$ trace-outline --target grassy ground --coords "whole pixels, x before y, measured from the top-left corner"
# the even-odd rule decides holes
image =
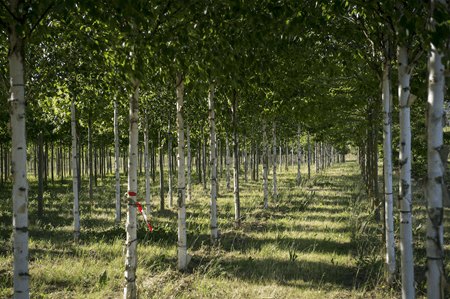
[[[191,201],[187,202],[187,227],[189,252],[193,257],[186,272],[176,271],[177,214],[175,209],[159,212],[159,182],[152,184],[153,200],[151,222],[155,232],[150,233],[139,215],[137,285],[139,298],[369,298],[400,297],[399,284],[387,286],[383,278],[384,263],[381,238],[381,224],[373,219],[355,160],[342,164],[338,164],[308,180],[304,179],[300,188],[295,186],[296,178],[295,170],[277,172],[278,177],[279,203],[270,202],[268,210],[263,208],[262,182],[245,181],[241,175],[241,205],[242,225],[238,230],[233,227],[234,203],[232,190],[226,190],[225,172],[220,181],[220,195],[218,199],[218,222],[221,235],[218,246],[209,244],[209,205],[208,192],[199,185],[197,175],[193,176],[194,181]],[[48,186],[45,192],[45,217],[39,220],[35,217],[37,210],[37,182],[30,179],[29,207],[30,293],[31,298],[119,298],[123,296],[124,273],[123,244],[125,240],[125,224],[114,225],[114,179],[109,176],[95,188],[94,207],[90,208],[87,189],[87,181],[83,181],[83,190],[81,196],[81,241],[73,243],[71,183],[67,181]],[[11,209],[10,186],[4,186],[0,196],[0,298],[12,297]],[[416,220],[414,226],[416,258],[416,278],[419,298],[425,294],[424,264],[426,259],[423,236],[426,219],[420,189],[416,186],[414,199],[416,208],[414,213]],[[138,194],[144,194],[144,178],[141,174]],[[106,280],[100,279],[100,274],[105,271]]]

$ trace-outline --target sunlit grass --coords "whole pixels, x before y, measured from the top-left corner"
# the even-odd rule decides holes
[[[383,257],[380,224],[373,219],[355,161],[351,162],[335,165],[326,171],[312,175],[310,180],[305,179],[306,168],[302,169],[303,180],[300,188],[296,186],[296,170],[277,170],[279,201],[274,203],[271,196],[272,176],[269,177],[269,208],[264,210],[262,176],[259,182],[245,181],[241,171],[240,185],[242,226],[236,229],[234,225],[234,207],[233,190],[227,190],[224,170],[220,179],[220,195],[217,200],[220,237],[217,245],[211,245],[209,239],[209,194],[198,182],[198,175],[193,175],[192,198],[187,204],[188,251],[193,256],[186,272],[177,271],[177,214],[175,208],[168,208],[166,172],[166,211],[160,211],[159,182],[152,182],[152,204],[150,220],[155,231],[151,234],[139,215],[137,287],[140,298],[348,298],[358,297],[381,298],[399,296],[399,286],[385,286],[383,278]],[[122,224],[115,225],[114,178],[109,174],[95,189],[93,207],[89,202],[87,180],[83,180],[81,198],[81,240],[77,243],[73,242],[71,182],[67,180],[50,185],[45,192],[45,217],[37,220],[36,181],[30,180],[30,290],[32,298],[119,298],[123,296],[124,268],[123,244],[125,240],[124,222],[126,210],[122,207]],[[0,231],[0,297],[11,298],[12,284],[9,278],[12,272],[10,192],[2,192]],[[139,177],[138,200],[144,202],[145,184],[143,173]],[[417,214],[417,224],[426,221],[425,216]],[[104,283],[98,279],[105,269],[107,278]],[[421,283],[423,274],[418,274]],[[174,185],[178,178],[174,174]],[[423,254],[417,257],[423,261]]]

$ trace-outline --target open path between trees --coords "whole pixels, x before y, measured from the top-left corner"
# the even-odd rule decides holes
[[[261,182],[241,182],[241,227],[235,229],[233,191],[226,189],[225,172],[220,180],[218,214],[219,244],[210,246],[209,231],[209,193],[193,180],[192,200],[187,202],[187,227],[188,251],[192,257],[186,272],[177,271],[177,217],[174,209],[159,211],[156,196],[152,198],[153,211],[150,220],[155,232],[149,232],[144,222],[139,217],[137,286],[139,298],[349,298],[360,296],[378,298],[399,296],[398,285],[387,287],[383,281],[384,263],[381,240],[381,223],[374,221],[356,162],[337,164],[318,174],[313,174],[310,180],[303,178],[301,188],[296,187],[296,170],[278,172],[278,203],[274,203],[269,193],[269,208],[264,208]],[[37,205],[34,182],[30,182],[30,297],[35,298],[120,298],[123,293],[123,244],[125,240],[125,223],[114,226],[114,177],[109,176],[95,189],[94,204],[90,212],[89,196],[84,179],[80,200],[81,220],[80,243],[73,243],[71,208],[71,185],[56,183],[45,191],[45,205],[48,212],[42,220],[36,220]],[[11,221],[9,192],[2,192],[0,258],[0,296],[9,299],[12,295],[12,280]],[[145,194],[145,179],[139,176],[138,192]],[[426,256],[422,245],[418,244],[419,254]],[[157,191],[158,182],[154,182],[151,187]],[[416,233],[420,236],[420,226]]]

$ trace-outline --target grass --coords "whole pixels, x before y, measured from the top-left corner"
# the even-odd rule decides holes
[[[268,210],[263,207],[262,182],[245,181],[241,174],[240,183],[242,226],[234,229],[234,203],[232,190],[226,190],[225,170],[220,181],[220,195],[218,199],[218,221],[220,236],[218,244],[211,245],[209,239],[209,193],[198,184],[198,175],[193,175],[192,201],[187,202],[187,218],[188,250],[192,257],[187,271],[177,271],[177,214],[175,209],[159,210],[159,182],[152,183],[152,206],[151,223],[155,231],[151,234],[139,215],[137,287],[139,298],[370,298],[401,297],[399,283],[389,286],[384,283],[384,264],[380,223],[375,221],[360,178],[356,162],[352,161],[343,164],[338,164],[323,172],[312,176],[310,180],[303,179],[301,187],[296,187],[296,170],[277,172],[279,194],[277,203],[270,201]],[[118,298],[123,296],[124,274],[123,244],[125,240],[124,219],[120,225],[115,225],[114,182],[113,176],[108,176],[94,189],[94,206],[90,208],[87,187],[87,180],[83,180],[81,199],[81,240],[77,243],[73,242],[71,182],[67,180],[50,185],[45,191],[45,217],[37,220],[37,182],[31,178],[29,197],[30,298]],[[11,208],[10,185],[4,185],[0,197],[0,298],[12,298],[12,293]],[[426,257],[424,243],[425,212],[418,186],[414,194],[415,206],[415,240],[416,280],[418,284],[418,299],[425,294],[424,264]],[[138,195],[145,193],[144,175],[140,175]],[[122,176],[121,181],[126,183],[126,178]],[[126,216],[123,208],[122,220]]]

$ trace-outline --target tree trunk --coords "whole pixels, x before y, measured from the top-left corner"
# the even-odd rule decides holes
[[[210,225],[211,233],[210,231],[211,244],[215,244],[217,240],[218,235],[217,228],[217,207],[216,203],[217,199],[217,182],[216,159],[216,139],[215,124],[214,101],[214,85],[211,85],[210,88],[208,101],[209,107],[209,114],[210,136],[210,196],[211,200],[210,205],[211,221]]]
[[[246,183],[248,181],[247,177],[248,171],[248,163],[247,158],[248,160],[247,153],[247,146],[246,148],[247,143],[246,140],[246,136],[244,136],[244,162],[244,178]]]
[[[146,189],[146,195],[145,199],[146,203],[146,212],[149,216],[151,212],[151,202],[150,200],[151,196],[150,191],[151,193],[150,186],[149,159],[148,137],[148,117],[146,112],[145,114],[145,119],[144,140],[144,162]]]
[[[393,216],[393,197],[392,174],[392,159],[391,122],[390,99],[390,80],[389,76],[390,70],[390,60],[385,56],[385,61],[383,64],[382,91],[383,107],[383,126],[384,136],[383,151],[384,160],[385,200],[386,224],[386,252],[387,276],[388,282],[393,282],[395,278],[395,267],[396,269],[395,256],[394,229]]]
[[[77,133],[76,129],[77,123],[75,101],[72,97],[71,108],[71,117],[72,139],[72,164],[73,174],[72,178],[73,184],[73,198],[74,202],[73,205],[74,227],[74,241],[78,240],[80,233],[80,220],[79,207],[78,184],[78,178],[77,155]]]
[[[26,163],[27,156],[26,151],[27,147],[26,143],[25,110],[25,93],[24,89],[25,83],[24,72],[25,48],[24,41],[17,30],[20,24],[13,20],[10,27],[9,42],[9,49],[8,53],[10,74],[10,98],[8,102],[10,117],[11,145],[11,160],[12,176],[13,232],[14,236],[13,240],[14,262],[13,277],[14,298],[29,298],[28,243],[28,187]],[[16,0],[10,0],[10,11],[17,12],[20,1]]]
[[[300,138],[301,132],[300,123],[298,123],[297,142],[297,186],[300,186],[301,182],[301,170],[300,172],[301,164],[301,149]],[[292,159],[293,161],[293,158]]]
[[[234,169],[233,173],[234,183],[234,190],[235,212],[235,224],[239,227],[241,222],[240,215],[240,207],[239,184],[239,175],[238,152],[238,137],[237,128],[238,124],[237,119],[237,102],[236,104],[237,98],[236,91],[237,90],[233,89],[232,104],[232,114],[233,136],[233,159]]]
[[[444,179],[444,169],[446,169],[447,158],[449,149],[443,145],[443,118],[444,114],[445,67],[442,62],[443,54],[439,52],[435,45],[431,43],[428,65],[429,72],[428,77],[428,94],[426,114],[427,136],[427,177],[425,193],[427,201],[427,236],[426,240],[427,256],[426,276],[427,278],[427,298],[444,298],[444,292],[446,276],[443,262],[444,256],[444,245],[443,221],[444,217],[443,200],[446,199],[446,204],[448,204],[448,196]],[[444,0],[431,2],[431,30],[435,31],[434,5],[439,4],[443,5],[447,8]]]
[[[186,217],[185,194],[185,168],[184,145],[184,111],[183,107],[184,85],[183,79],[178,72],[177,75],[176,83],[177,103],[177,107],[178,151],[178,198],[177,202],[178,214],[178,269],[183,271],[187,267],[189,260],[187,253]]]
[[[288,152],[288,144],[286,140],[285,142],[285,171],[288,172],[288,155],[289,157]]]
[[[398,90],[400,113],[400,138],[399,161],[400,167],[399,190],[400,212],[400,238],[401,260],[402,290],[402,298],[414,298],[415,294],[414,279],[413,239],[412,234],[412,219],[411,215],[412,211],[411,187],[411,139],[410,116],[410,103],[407,102],[410,95],[410,75],[414,66],[408,64],[408,51],[406,46],[398,46]]]
[[[118,110],[117,99],[115,99],[114,106],[114,142],[115,146],[114,151],[115,175],[115,195],[116,215],[115,222],[120,224],[121,220],[121,205],[120,182],[120,158],[119,137]]]
[[[259,179],[259,162],[258,149],[258,145],[256,142],[255,158],[256,178],[257,182]],[[267,136],[266,138],[266,143],[267,141]],[[268,158],[269,157],[265,158],[268,159]],[[268,165],[267,166],[268,168]]]
[[[276,122],[274,119],[273,123],[273,127],[272,131],[273,135],[273,197],[275,202],[279,201],[278,200],[277,195],[277,187],[276,168],[276,157],[277,159],[276,152]]]
[[[50,162],[51,166],[50,168],[51,176],[51,180],[53,186],[54,183],[54,166],[53,162],[54,158],[54,144],[52,140],[51,145],[51,158]]]
[[[128,176],[127,205],[126,236],[125,278],[124,298],[129,299],[136,299],[136,287],[135,282],[136,278],[137,258],[137,240],[136,223],[137,179],[137,161],[139,137],[138,129],[139,119],[138,115],[139,109],[139,81],[132,79],[134,94],[130,98],[129,123],[129,149]]]
[[[43,194],[44,180],[43,169],[44,165],[43,156],[43,149],[42,132],[40,132],[38,136],[38,149],[39,153],[38,154],[39,158],[38,165],[38,218],[42,218],[43,216]]]
[[[98,170],[97,163],[98,158],[97,151],[97,147],[95,143],[94,146],[94,183],[96,188],[97,186],[97,174]]]
[[[226,157],[227,175],[227,188],[229,191],[230,187],[230,160],[229,145],[228,136],[226,136]]]
[[[201,156],[202,162],[202,181],[203,189],[206,190],[206,140],[204,135],[204,131],[203,124],[201,129],[202,139],[202,152]]]
[[[93,203],[93,163],[92,142],[92,138],[91,117],[91,112],[89,112],[88,127],[88,141],[89,161],[89,193],[90,209],[90,213],[92,213]]]
[[[202,169],[201,152],[202,144],[201,146],[201,141],[199,138],[198,146],[196,154],[196,167],[198,175],[199,181],[200,186],[202,183]]]
[[[189,124],[186,124],[187,145],[187,200],[191,200],[191,170],[192,172],[191,163],[191,155],[190,136],[190,128]]]
[[[45,150],[43,159],[44,163],[44,187],[46,187],[47,189],[48,183],[48,149],[48,143],[49,142],[45,141]]]
[[[311,176],[311,172],[310,165],[311,167],[311,163],[310,159],[311,161],[310,144],[310,135],[308,131],[307,136],[307,142],[308,158],[307,156],[308,162],[307,160],[308,166],[308,180],[310,180]]]
[[[263,136],[263,175],[264,195],[264,207],[268,209],[268,154],[267,141],[266,126],[266,122],[264,118],[262,122]]]
[[[173,188],[172,190],[173,184],[173,176],[172,157],[172,151],[171,132],[170,112],[169,110],[168,130],[168,165],[169,177],[169,181],[168,185],[169,189],[168,193],[169,199],[169,208],[173,208]]]
[[[164,165],[163,167],[164,161],[162,144],[162,140],[161,131],[158,131],[159,148],[159,152],[160,176],[160,210],[163,211],[164,211],[165,207],[164,200]]]

